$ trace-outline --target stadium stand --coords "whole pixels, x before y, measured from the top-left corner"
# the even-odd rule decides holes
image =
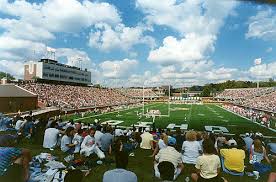
[[[215,97],[216,99],[230,101],[231,103],[255,109],[271,112],[276,112],[276,87],[268,87],[266,88],[252,88],[232,89],[227,89],[222,92]]]
[[[138,102],[134,99],[123,95],[121,93],[115,90],[111,89],[104,89],[88,87],[65,85],[48,84],[42,83],[25,83],[18,85],[21,87],[32,92],[37,94],[39,102],[44,104],[44,106],[54,106],[59,107],[65,109],[75,109],[87,107],[105,106],[120,105]]]
[[[144,95],[145,98],[156,98],[159,96],[151,89],[147,89],[149,88],[143,89],[138,89],[126,88],[124,89],[118,89],[122,94],[127,96],[129,97],[138,98],[142,99]]]

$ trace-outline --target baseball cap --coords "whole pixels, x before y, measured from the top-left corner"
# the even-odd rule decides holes
[[[175,145],[176,143],[176,139],[173,137],[169,136],[168,139],[168,145]]]
[[[234,140],[229,140],[228,143],[229,146],[237,146],[237,142]]]

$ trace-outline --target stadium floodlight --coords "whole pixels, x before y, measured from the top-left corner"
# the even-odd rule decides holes
[[[46,48],[47,54],[47,56],[45,56],[49,59],[51,59],[55,60],[55,57],[56,49],[52,48],[47,46]]]

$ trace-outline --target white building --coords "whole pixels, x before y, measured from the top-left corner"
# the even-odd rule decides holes
[[[86,70],[82,70],[79,68],[59,63],[57,61],[49,59],[41,59],[40,61],[36,62],[30,62],[24,65],[24,80],[31,80],[36,79],[47,80],[63,82],[76,83],[87,84],[85,85],[91,84],[91,72]]]

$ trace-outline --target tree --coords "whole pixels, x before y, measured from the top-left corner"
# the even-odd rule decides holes
[[[6,78],[7,75],[8,79],[9,80],[15,80],[15,78],[10,74],[9,73],[7,74],[4,72],[0,72],[0,79],[5,78]]]
[[[205,85],[201,94],[201,96],[205,97],[209,97],[211,92],[211,86],[209,85]]]

